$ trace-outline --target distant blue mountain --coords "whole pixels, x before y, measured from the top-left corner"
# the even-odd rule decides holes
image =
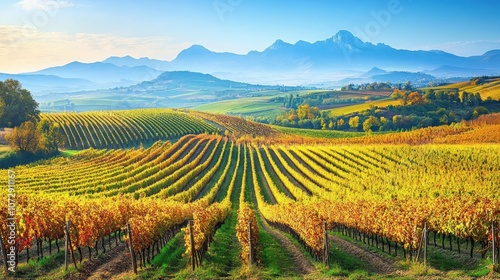
[[[34,75],[14,74],[8,74],[0,73],[0,80],[13,79],[18,80],[22,84],[23,88],[29,89],[34,95],[39,95],[45,92],[65,92],[85,90],[91,89],[95,89],[100,87],[100,85],[84,79],[68,78],[62,78],[57,76],[49,75],[42,75],[38,74]]]
[[[417,71],[425,69],[433,69],[445,65],[467,68],[474,68],[498,70],[500,66],[500,50],[490,51],[481,56],[461,57],[441,51],[421,51],[399,50],[384,44],[374,44],[362,41],[347,31],[339,31],[336,35],[325,40],[312,43],[301,41],[291,44],[278,40],[261,52],[255,51],[250,52],[246,55],[238,55],[230,53],[218,53],[212,52],[201,46],[195,45],[181,52],[171,63],[172,68],[182,68],[201,72],[254,71],[259,70],[267,72],[271,71],[302,72],[306,71],[313,72],[325,71],[334,72],[340,70],[366,70],[375,66],[394,70]]]
[[[396,49],[384,44],[373,44],[369,42],[364,42],[347,31],[342,30],[333,36],[324,40],[311,43],[303,41],[299,41],[293,44],[278,40],[262,51],[251,51],[245,55],[224,52],[224,53],[213,52],[200,45],[194,45],[180,52],[176,58],[170,62],[154,60],[144,58],[136,59],[130,57],[112,58],[102,61],[122,66],[133,66],[144,65],[157,70],[183,70],[206,73],[218,73],[220,77],[227,77],[238,80],[265,83],[272,83],[278,80],[288,79],[291,81],[336,79],[341,76],[345,77],[345,73],[354,71],[359,73],[375,67],[397,71],[422,72],[426,69],[438,69],[431,74],[438,76],[449,77],[448,71],[439,71],[440,66],[453,68],[453,76],[469,77],[471,73],[496,74],[500,72],[500,50],[492,50],[480,56],[462,57],[436,50],[428,51],[413,51]],[[256,77],[253,81],[250,77]]]
[[[133,90],[137,89],[154,90],[158,89],[162,90],[176,88],[188,88],[200,90],[205,90],[209,89],[215,91],[219,90],[240,89],[248,89],[265,88],[262,86],[249,84],[220,79],[211,75],[186,71],[173,71],[171,72],[164,72],[155,79],[150,81],[145,81],[137,85],[129,87]]]
[[[25,73],[22,78],[27,85],[32,83],[37,90],[51,91],[63,91],[67,89],[109,88],[135,85],[142,82],[154,80],[165,71],[186,71],[212,74],[222,79],[231,80],[255,84],[280,84],[291,85],[324,84],[338,85],[340,83],[366,81],[374,78],[397,83],[404,77],[425,81],[432,77],[420,75],[428,74],[437,78],[464,77],[483,75],[500,75],[500,50],[493,50],[479,56],[462,57],[441,51],[413,51],[396,49],[384,44],[375,44],[364,42],[347,31],[341,30],[332,37],[312,43],[304,41],[299,41],[293,44],[278,40],[262,51],[251,51],[244,55],[225,52],[213,52],[200,45],[194,45],[182,51],[171,61],[143,58],[136,59],[130,56],[118,57],[111,57],[101,62],[88,63],[74,62],[61,66],[53,67],[30,73]],[[28,75],[43,75],[29,78]],[[65,80],[56,81],[57,77]]]
[[[101,62],[106,63],[113,64],[117,66],[135,67],[138,66],[146,66],[152,69],[158,70],[165,71],[169,69],[169,62],[155,59],[152,59],[145,57],[137,59],[130,56],[126,56],[122,57],[113,56]]]
[[[359,75],[347,78],[335,82],[329,85],[335,87],[343,86],[349,84],[358,84],[376,82],[404,83],[408,81],[417,86],[424,86],[433,81],[440,80],[432,75],[420,72],[394,71],[389,72],[379,68],[375,67],[366,72]]]
[[[37,74],[58,76],[64,78],[79,78],[89,80],[98,83],[111,83],[122,82],[129,85],[148,80],[151,80],[157,77],[163,71],[161,71],[142,65],[130,67],[126,66],[119,66],[109,63],[104,63],[100,62],[90,63],[73,62],[62,66],[52,67],[28,74]]]

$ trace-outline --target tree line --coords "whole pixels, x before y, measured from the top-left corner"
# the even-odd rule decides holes
[[[400,105],[390,105],[384,108],[373,106],[369,109],[339,117],[333,115],[327,110],[321,110],[316,106],[305,104],[298,105],[296,109],[291,109],[274,119],[256,118],[257,121],[288,127],[315,129],[328,129],[358,131],[402,131],[440,125],[446,125],[472,119],[484,114],[500,111],[500,102],[491,99],[483,100],[480,93],[460,92],[456,89],[442,90],[436,91],[432,89],[424,90],[416,90],[410,84],[395,89],[389,98],[400,101]]]

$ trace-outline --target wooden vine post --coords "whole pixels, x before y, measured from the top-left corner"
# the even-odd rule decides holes
[[[427,266],[427,224],[428,223],[424,222],[423,237],[423,243],[424,249],[423,254],[424,266]]]
[[[496,242],[495,222],[493,221],[491,221],[492,240],[492,258],[493,266],[495,266],[497,261],[496,250]]]
[[[71,227],[70,221],[68,221],[66,222],[65,231],[65,268],[67,271],[69,261],[68,258],[69,258],[69,254],[71,254],[72,260],[74,264],[75,268],[77,267],[72,245],[70,234],[70,225]]]
[[[194,232],[193,234],[193,220],[190,220],[189,223],[190,241],[191,250],[191,254],[192,270],[194,271],[196,266],[195,253]]]
[[[251,222],[248,222],[248,231],[249,249],[249,265],[252,265],[253,263],[253,250],[252,237],[252,233]]]
[[[65,227],[65,262],[65,270],[69,269],[68,268],[68,253],[70,244],[69,243],[69,227],[70,223],[71,222],[67,221]]]
[[[133,248],[132,237],[132,233],[131,228],[129,223],[127,223],[128,242],[128,247],[130,252],[132,265],[134,273],[137,274],[137,266],[135,252]]]
[[[324,221],[323,228],[323,232],[324,238],[323,243],[324,241],[323,248],[323,261],[325,265],[329,267],[330,266],[329,253],[328,237],[327,228],[327,223],[328,222]]]

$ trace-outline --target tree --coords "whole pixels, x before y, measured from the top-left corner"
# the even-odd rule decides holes
[[[421,95],[416,91],[414,91],[408,95],[408,103],[412,105],[422,104],[424,101]]]
[[[60,127],[58,123],[52,123],[45,119],[38,123],[37,129],[41,135],[40,144],[40,149],[46,154],[52,154],[57,153],[59,147],[64,147],[64,138],[60,131]],[[225,135],[229,131],[225,130]]]
[[[484,107],[483,106],[479,106],[475,108],[473,112],[473,116],[476,118],[481,115],[486,114],[488,114],[488,110]]]
[[[425,101],[429,102],[429,103],[436,99],[435,93],[433,89],[428,89],[430,90],[427,90],[423,97]]]
[[[308,104],[303,104],[305,105],[300,105],[297,110],[297,114],[299,118],[300,119],[302,120],[308,118],[309,112],[310,114],[310,109]]]
[[[358,129],[360,120],[359,117],[360,116],[354,116],[356,117],[351,117],[349,120],[349,126],[354,129]]]
[[[474,105],[477,106],[481,104],[482,103],[482,99],[479,92],[476,92],[474,95]]]
[[[0,82],[0,127],[16,127],[27,121],[34,121],[39,119],[38,103],[33,98],[31,94],[28,90],[22,88],[19,82],[8,78],[5,82]]]
[[[340,118],[337,122],[337,128],[340,129],[344,127],[345,123],[344,119]]]
[[[37,129],[36,124],[32,121],[23,122],[19,127],[15,127],[10,134],[6,135],[6,139],[11,146],[15,149],[23,153],[28,153],[35,154],[39,150],[41,142],[41,134]]]
[[[410,81],[409,81],[405,82],[405,83],[403,87],[403,90],[408,91],[410,91],[414,89],[413,86],[412,86]]]
[[[369,116],[363,123],[363,130],[366,132],[370,131],[374,129],[375,129],[380,126],[380,123],[377,118],[373,116]]]

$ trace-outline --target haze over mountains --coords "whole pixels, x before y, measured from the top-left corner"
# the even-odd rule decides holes
[[[20,75],[0,74],[0,79],[11,78],[19,79],[25,87],[36,93],[47,92],[62,92],[130,86],[157,78],[163,71],[186,71],[208,73],[220,78],[247,83],[277,85],[311,85],[340,86],[346,83],[378,81],[405,82],[404,80],[426,83],[433,80],[456,77],[468,77],[482,75],[500,75],[500,50],[493,50],[479,56],[462,57],[441,51],[415,51],[395,49],[387,45],[364,42],[347,31],[340,31],[330,38],[312,43],[301,41],[291,44],[278,40],[263,51],[252,51],[244,55],[231,53],[219,53],[211,51],[200,45],[194,45],[180,52],[176,58],[170,62],[146,58],[112,57],[100,62],[90,63],[73,62],[63,66],[52,67],[35,72]],[[380,70],[376,73],[369,73],[375,67]]]

